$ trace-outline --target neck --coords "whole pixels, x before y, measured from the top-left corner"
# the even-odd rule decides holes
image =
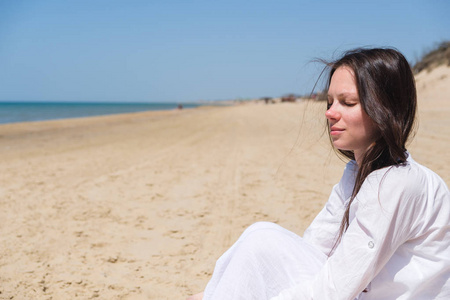
[[[359,168],[361,165],[361,161],[363,157],[363,153],[362,153],[358,151],[354,151],[354,154],[355,160]]]

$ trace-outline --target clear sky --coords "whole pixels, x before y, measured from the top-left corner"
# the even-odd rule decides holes
[[[362,46],[393,46],[403,52],[409,61],[414,61],[426,50],[444,40],[450,40],[450,1],[443,0],[373,1],[335,1],[231,0],[225,1],[115,0],[0,0],[0,101],[81,101],[104,102],[176,102],[280,96],[287,93],[309,94],[320,71],[320,65],[308,62],[318,57],[329,59],[347,49]]]

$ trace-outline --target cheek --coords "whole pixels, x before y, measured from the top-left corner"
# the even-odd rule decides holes
[[[366,137],[370,139],[375,135],[377,131],[377,127],[370,117],[362,110],[355,110],[351,113],[347,114],[345,120],[346,124],[351,131],[355,138],[364,138]]]

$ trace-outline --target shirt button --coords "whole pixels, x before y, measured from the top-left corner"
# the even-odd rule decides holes
[[[368,243],[368,247],[371,249],[374,248],[374,244],[373,241],[371,241]]]

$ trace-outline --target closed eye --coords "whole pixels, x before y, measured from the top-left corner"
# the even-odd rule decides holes
[[[343,105],[348,107],[352,107],[356,105],[359,101],[352,99],[347,98],[349,97],[344,97],[346,98],[339,99],[339,102]]]

